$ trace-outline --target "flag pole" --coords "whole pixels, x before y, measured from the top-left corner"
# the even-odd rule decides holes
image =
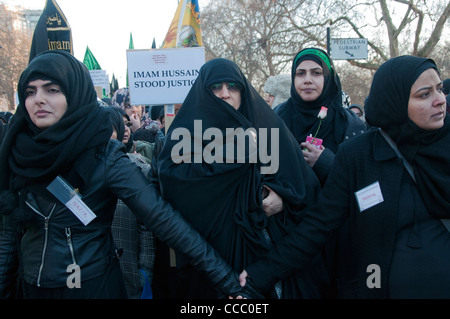
[[[178,45],[181,32],[182,24],[183,26],[183,21],[186,9],[186,4],[187,0],[183,0],[182,8],[180,14],[179,20],[178,23],[177,34],[175,46],[178,47],[179,47]]]

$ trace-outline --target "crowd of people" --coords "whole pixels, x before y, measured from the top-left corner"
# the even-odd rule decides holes
[[[2,126],[0,155],[0,298],[198,299],[241,298],[259,299],[416,298],[450,298],[450,278],[446,273],[450,266],[450,158],[450,128],[447,99],[449,82],[441,79],[438,66],[430,59],[406,55],[392,58],[382,64],[375,74],[364,105],[350,104],[330,56],[320,48],[308,47],[293,55],[291,73],[269,78],[264,89],[269,96],[264,100],[235,62],[217,57],[204,64],[183,103],[175,105],[175,117],[167,128],[164,124],[164,106],[131,105],[129,88],[121,88],[109,99],[99,100],[86,66],[65,51],[47,51],[35,57],[23,72],[18,83],[19,104],[14,114],[7,117]]]

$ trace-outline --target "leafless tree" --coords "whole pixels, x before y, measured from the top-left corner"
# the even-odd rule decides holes
[[[16,12],[7,10],[5,5],[0,5],[0,90],[0,95],[6,95],[8,102],[8,109],[12,111],[15,109],[14,93],[20,74],[27,64],[31,42],[31,34],[17,29],[14,24]]]
[[[405,54],[429,57],[448,64],[448,43],[444,43],[442,35],[449,32],[450,1],[446,0],[318,0],[270,0],[265,1],[249,0],[226,0],[211,2],[202,12],[202,33],[208,59],[215,57],[224,57],[235,61],[259,91],[269,76],[280,73],[289,72],[293,56],[299,49],[309,46],[327,48],[327,28],[330,28],[331,38],[368,38],[368,60],[359,60],[335,61],[344,89],[355,103],[362,104],[368,91],[373,73],[383,62],[392,57]]]
[[[292,26],[285,8],[295,9],[300,7],[304,0],[296,1],[288,0],[268,1],[246,0],[211,2],[210,6],[205,8],[202,13],[203,42],[206,49],[207,59],[222,57],[235,61],[242,69],[248,78],[257,88],[261,89],[265,80],[271,75],[275,75],[286,71],[289,67],[294,53],[305,44],[304,37],[299,37],[300,32]]]

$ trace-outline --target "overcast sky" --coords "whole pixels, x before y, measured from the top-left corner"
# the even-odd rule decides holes
[[[119,87],[126,86],[126,51],[129,45],[130,33],[132,34],[135,49],[150,49],[154,37],[157,49],[161,45],[168,30],[178,5],[178,0],[65,0],[55,0],[66,17],[72,30],[73,46],[75,57],[83,61],[87,45],[103,69],[107,71],[111,80],[113,73],[119,82]],[[43,10],[46,0],[0,0],[0,2],[9,5],[20,5],[25,8]],[[209,0],[199,0],[200,12],[201,16],[202,5],[207,4]]]

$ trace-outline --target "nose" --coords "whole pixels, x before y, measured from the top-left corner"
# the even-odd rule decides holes
[[[437,97],[435,101],[435,106],[441,106],[443,105],[445,109],[446,103],[446,98],[443,92],[440,92],[440,94],[437,94]]]
[[[312,75],[310,71],[308,71],[307,73],[306,71],[305,78],[305,82],[309,82],[308,83],[312,82]]]
[[[34,102],[37,104],[43,104],[45,101],[45,94],[43,94],[43,91],[39,89],[37,89],[34,95]]]
[[[220,96],[220,98],[225,99],[230,97],[230,94],[228,89],[226,85],[222,85],[222,88],[219,94]]]

